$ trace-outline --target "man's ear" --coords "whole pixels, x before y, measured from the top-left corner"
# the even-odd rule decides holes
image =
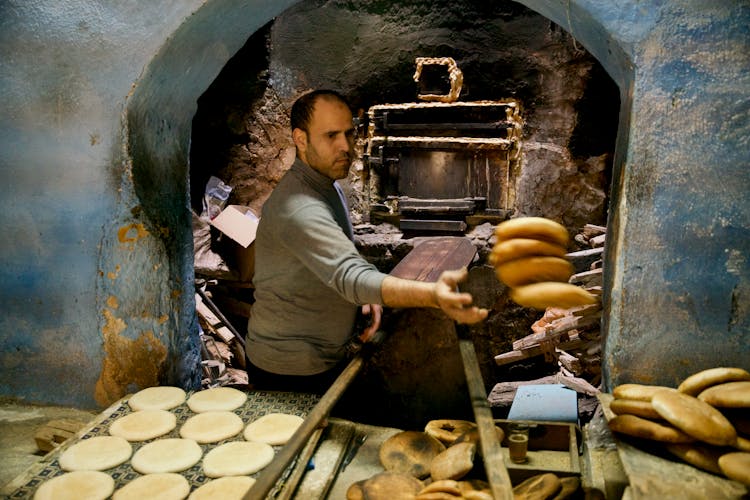
[[[307,135],[305,131],[299,128],[295,128],[292,132],[293,141],[297,149],[304,151],[307,145]]]

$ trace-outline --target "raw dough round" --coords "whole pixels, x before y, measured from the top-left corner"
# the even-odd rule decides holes
[[[623,414],[612,418],[608,423],[610,429],[614,432],[620,433],[636,437],[657,441],[675,443],[685,443],[694,442],[695,438],[669,425],[662,424],[633,415]]]
[[[201,444],[210,443],[214,443],[229,438],[238,434],[243,430],[244,423],[240,417],[231,411],[208,411],[193,416],[187,419],[180,429],[179,433],[181,437],[194,440]]]
[[[739,381],[737,382],[731,382],[715,385],[703,391],[698,395],[698,399],[704,401],[712,406],[724,408],[750,408],[750,381]]]
[[[131,465],[134,470],[142,474],[150,474],[176,472],[187,470],[200,461],[203,454],[201,447],[192,439],[168,438],[154,441],[143,446],[135,452],[131,460]]]
[[[698,372],[686,378],[678,387],[678,391],[694,396],[696,396],[704,390],[712,386],[719,384],[736,381],[750,380],[750,373],[741,368],[733,367],[716,367]]]
[[[387,471],[412,475],[417,478],[424,478],[429,475],[431,461],[446,448],[440,441],[424,432],[414,431],[401,431],[386,439],[380,447],[379,456],[381,463]]]
[[[133,411],[146,410],[168,410],[176,407],[183,403],[186,398],[186,394],[184,390],[178,387],[168,386],[157,386],[143,389],[129,398],[128,403]]]
[[[750,453],[746,452],[732,452],[724,455],[719,458],[718,461],[719,466],[726,477],[740,482],[746,485],[750,486]]]
[[[121,437],[132,442],[143,441],[155,438],[168,433],[176,427],[176,416],[168,411],[164,410],[144,410],[131,413],[119,418],[112,423],[109,428],[109,435]]]
[[[176,473],[159,473],[155,474],[150,474],[138,477],[113,493],[112,500],[178,500],[186,498],[190,491],[190,485],[187,479],[181,475]]]
[[[269,444],[249,441],[235,441],[220,445],[206,453],[203,462],[203,469],[205,476],[213,478],[228,476],[235,476],[252,474],[262,469],[271,463],[275,455],[273,449]]]
[[[96,471],[75,471],[62,474],[42,483],[34,494],[34,500],[103,500],[109,497],[114,490],[115,483],[112,477],[104,472]]]
[[[247,394],[234,388],[226,387],[216,387],[193,393],[187,400],[188,407],[194,412],[199,413],[209,411],[232,411],[243,405],[247,399]]]
[[[265,415],[250,423],[246,427],[243,434],[246,440],[275,445],[284,445],[292,436],[304,421],[301,417],[295,415],[279,413],[271,413]]]
[[[228,476],[212,480],[206,483],[191,493],[188,500],[211,500],[215,499],[228,500],[242,500],[247,492],[255,482],[255,479],[245,476]]]
[[[707,403],[686,394],[676,391],[661,391],[654,394],[651,403],[656,411],[666,420],[677,428],[701,441],[720,446],[733,444],[737,437],[735,429],[727,419],[716,409]]]
[[[60,467],[66,471],[88,470],[101,471],[115,467],[127,461],[132,454],[132,446],[125,438],[113,436],[96,436],[81,441],[71,446],[62,453],[59,459]]]

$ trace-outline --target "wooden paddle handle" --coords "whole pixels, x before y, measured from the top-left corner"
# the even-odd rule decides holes
[[[264,500],[282,474],[304,446],[314,431],[319,427],[321,422],[328,416],[333,407],[356,377],[363,365],[364,361],[362,354],[358,354],[349,363],[307,416],[301,425],[284,446],[276,455],[273,461],[265,468],[251,488],[244,496],[242,500]]]

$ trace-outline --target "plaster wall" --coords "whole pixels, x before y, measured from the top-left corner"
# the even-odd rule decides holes
[[[193,313],[192,257],[187,155],[197,99],[249,35],[296,1],[178,0],[124,2],[7,0],[0,4],[0,191],[1,222],[0,301],[0,393],[32,401],[91,407],[104,406],[130,391],[159,382],[194,387],[198,381],[197,333]],[[609,226],[605,368],[608,382],[637,381],[672,384],[687,373],[712,365],[750,366],[750,272],[747,255],[750,250],[749,162],[750,112],[749,9],[747,2],[544,0],[520,1],[568,30],[598,59],[620,87],[622,105]]]

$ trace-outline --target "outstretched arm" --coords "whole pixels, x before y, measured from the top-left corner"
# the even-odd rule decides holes
[[[440,308],[451,318],[460,323],[475,323],[486,318],[489,311],[472,305],[473,299],[470,294],[457,292],[457,285],[468,276],[467,268],[453,271],[444,271],[440,276],[437,282],[432,283],[403,279],[392,276],[388,276],[383,280],[381,289],[384,306],[399,308],[424,307]]]

